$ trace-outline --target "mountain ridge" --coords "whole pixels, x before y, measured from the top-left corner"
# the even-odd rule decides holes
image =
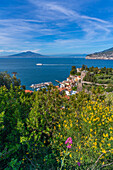
[[[113,60],[113,47],[111,48],[110,48],[100,52],[96,52],[92,54],[87,55],[86,58],[87,59],[102,59],[109,60]]]
[[[35,53],[31,51],[25,51],[27,52],[23,52],[16,54],[5,56],[0,56],[0,58],[48,58],[46,57],[51,58],[70,58],[68,57],[72,58],[70,57],[79,58],[85,58],[86,54],[63,54],[49,55],[44,55],[37,53]]]
[[[35,58],[41,57],[45,57],[45,56],[38,53],[35,53],[31,51],[27,51],[25,52],[20,53],[11,55],[7,56],[12,58],[13,56],[13,58],[17,57],[21,57],[24,58],[22,57],[26,58],[30,58],[37,57]]]

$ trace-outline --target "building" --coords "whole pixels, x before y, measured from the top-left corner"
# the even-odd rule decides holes
[[[25,93],[33,93],[33,91],[29,90],[25,90]]]
[[[74,91],[72,90],[70,94],[73,95],[74,95],[78,92],[76,91]]]
[[[77,68],[77,73],[80,72],[81,72],[81,68]]]

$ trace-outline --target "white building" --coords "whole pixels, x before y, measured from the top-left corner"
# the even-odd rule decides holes
[[[71,93],[67,90],[65,90],[66,95],[69,96],[70,94]]]
[[[71,94],[72,95],[73,95],[77,93],[77,91],[73,91],[72,89]]]

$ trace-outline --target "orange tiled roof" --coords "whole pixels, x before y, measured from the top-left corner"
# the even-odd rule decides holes
[[[60,88],[58,89],[61,93],[61,91],[66,90],[66,88]]]
[[[32,93],[34,91],[26,90],[25,89],[25,93]]]
[[[59,86],[55,86],[58,88],[59,88]]]
[[[66,95],[65,95],[65,99],[66,97],[69,101],[70,97]]]

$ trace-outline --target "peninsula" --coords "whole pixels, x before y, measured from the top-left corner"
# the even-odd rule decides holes
[[[100,59],[109,60],[113,60],[113,46],[112,48],[99,52],[98,52],[91,54],[87,55],[86,58],[87,59]]]

